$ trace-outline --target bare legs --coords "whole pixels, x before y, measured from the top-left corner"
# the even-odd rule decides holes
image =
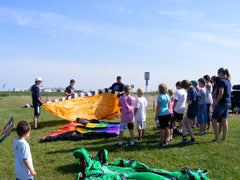
[[[134,141],[134,134],[133,130],[129,130],[131,139],[131,143],[135,142]],[[123,138],[123,131],[120,131],[119,136],[119,142],[122,142]]]
[[[145,129],[140,129],[142,130],[138,130],[138,134],[139,138],[143,138],[145,131]]]
[[[34,116],[33,121],[34,119],[34,128],[38,128],[38,122],[39,116]]]
[[[163,144],[167,142],[167,140],[169,132],[169,128],[164,128],[166,129],[161,129],[160,132],[160,142]]]
[[[220,140],[219,135],[221,132],[221,131],[223,132],[222,137],[221,141],[222,140],[226,140],[227,135],[228,131],[228,119],[222,118],[221,121],[223,122],[219,123],[219,127],[218,124],[216,123],[218,123],[216,119],[212,119],[213,128],[214,128],[215,137],[215,141],[219,141]]]
[[[183,123],[183,135],[186,135],[186,129],[188,129],[189,134],[191,138],[194,138],[192,130],[191,125],[192,120],[188,119],[187,116],[185,116],[182,123]]]

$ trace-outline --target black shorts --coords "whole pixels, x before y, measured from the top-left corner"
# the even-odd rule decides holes
[[[134,126],[134,124],[132,123],[128,123],[127,125],[129,130],[133,130]]]
[[[174,120],[176,120],[178,122],[182,121],[183,117],[183,114],[180,114],[174,111]]]
[[[40,116],[40,107],[41,106],[37,105],[32,106],[34,107],[34,116]]]
[[[159,121],[160,125],[160,129],[170,128],[169,127],[169,122],[171,118],[171,116],[169,113],[168,115],[158,116]]]

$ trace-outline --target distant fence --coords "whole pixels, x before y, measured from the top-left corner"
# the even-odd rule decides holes
[[[25,92],[9,91],[0,91],[0,97],[13,96],[31,96],[31,92]],[[65,96],[65,93],[63,92],[40,92],[41,96]]]

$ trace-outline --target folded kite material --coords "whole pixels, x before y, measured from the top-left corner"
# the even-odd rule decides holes
[[[119,116],[120,114],[120,109],[118,106],[118,98],[116,94],[116,93],[111,90],[107,89],[103,89],[103,90],[88,92],[90,93],[82,93],[73,95],[66,98],[57,99],[53,101],[47,102],[43,107],[50,112],[55,115],[67,120],[72,121],[76,121],[77,118],[81,118],[89,120],[97,119],[101,119],[105,118],[112,119]]]

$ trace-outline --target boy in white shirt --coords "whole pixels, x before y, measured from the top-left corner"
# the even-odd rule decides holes
[[[137,89],[137,93],[138,97],[135,102],[135,107],[134,111],[135,115],[135,118],[137,122],[138,136],[137,140],[142,140],[145,132],[146,126],[146,113],[147,105],[147,101],[145,97],[143,97],[144,92],[142,88],[138,88],[140,89]]]
[[[19,137],[17,137],[19,138],[14,140],[13,145],[15,160],[15,166],[16,180],[31,180],[35,179],[33,177],[37,175],[33,167],[32,158],[29,145],[26,140],[30,139],[30,132],[31,128],[29,124],[25,121],[19,121],[18,125],[17,126],[17,130],[16,130]]]

